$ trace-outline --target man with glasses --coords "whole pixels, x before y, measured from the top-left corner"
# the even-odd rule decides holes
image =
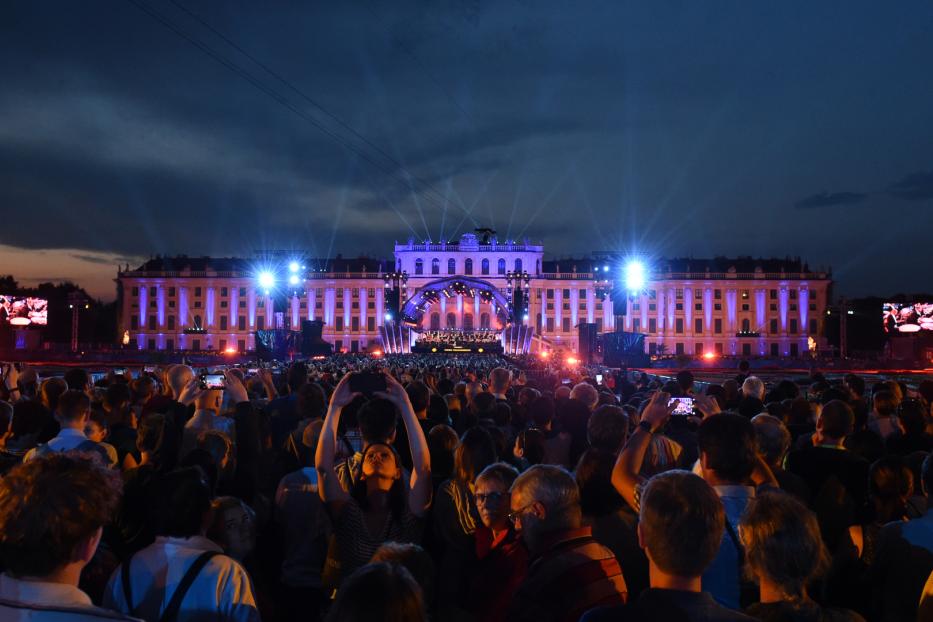
[[[509,620],[545,622],[576,621],[587,610],[598,606],[623,604],[626,600],[627,589],[620,567],[612,552],[592,538],[590,527],[582,527],[579,489],[571,474],[563,468],[549,465],[536,465],[519,476],[511,486],[509,518],[529,549],[531,556],[527,575],[515,594],[507,616]]]

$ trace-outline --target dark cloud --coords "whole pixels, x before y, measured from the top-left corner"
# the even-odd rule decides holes
[[[844,192],[828,193],[825,192],[812,195],[796,202],[794,207],[805,209],[857,204],[861,202],[869,196],[865,193]]]
[[[899,181],[888,186],[886,191],[897,198],[914,201],[920,201],[933,199],[933,172],[918,172],[907,175]]]

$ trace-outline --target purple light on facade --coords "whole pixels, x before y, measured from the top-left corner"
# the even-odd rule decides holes
[[[148,306],[148,289],[144,286],[139,286],[139,325],[142,330],[146,325],[146,314]]]
[[[300,308],[299,310],[300,302],[298,296],[293,296],[291,299],[291,324],[293,329],[297,329],[300,319]]]
[[[187,326],[188,314],[188,308],[187,287],[181,287],[178,292],[179,300],[179,309],[178,322],[181,327]]]
[[[763,331],[765,326],[766,318],[766,301],[765,290],[759,288],[755,293],[756,321],[756,330]],[[764,346],[762,342],[762,355],[765,354],[763,350]]]
[[[344,309],[344,324],[345,330],[349,330],[352,304],[351,301],[351,292],[350,288],[344,288],[344,295],[343,299]]]
[[[781,328],[782,333],[786,333],[787,329],[788,311],[788,298],[789,294],[786,286],[782,286],[779,291],[779,308]],[[785,350],[785,355],[788,354]]]
[[[672,292],[668,292],[667,299],[667,326],[669,330],[674,327],[674,319],[675,307],[676,303],[675,301],[675,297]]]
[[[228,322],[231,327],[234,327],[238,325],[238,288],[234,287],[230,289],[230,299],[229,318]]]
[[[254,289],[250,289],[248,293],[248,318],[249,326],[252,330],[256,325],[256,294]]]
[[[705,327],[712,327],[712,311],[713,307],[712,298],[712,289],[707,287],[704,291],[703,305],[705,320]]]
[[[693,288],[686,288],[684,291],[684,306],[687,331],[692,330],[693,325],[692,318],[694,299],[693,292]]]
[[[799,293],[799,305],[800,329],[805,335],[808,331],[808,321],[809,299],[809,292],[805,283]]]
[[[207,309],[206,307],[207,327],[214,327],[214,309],[215,291],[213,287],[208,287],[206,294],[206,301]]]
[[[166,293],[164,287],[160,285],[157,290],[157,304],[158,324],[160,328],[165,326],[165,297]],[[164,349],[164,347],[160,347],[159,349]]]
[[[729,332],[736,332],[736,304],[737,292],[734,290],[726,290],[727,316],[729,327]],[[733,343],[733,351],[735,346]]]

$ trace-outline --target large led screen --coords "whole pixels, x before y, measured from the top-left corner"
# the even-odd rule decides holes
[[[883,308],[883,319],[885,332],[892,333],[896,332],[903,333],[911,333],[923,331],[933,331],[933,302],[916,302],[912,303],[884,303]]]
[[[46,299],[22,296],[4,295],[0,294],[0,324],[8,324],[14,326],[47,326],[48,301]]]

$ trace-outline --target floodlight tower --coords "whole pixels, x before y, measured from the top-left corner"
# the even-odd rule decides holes
[[[84,295],[74,290],[67,295],[67,302],[72,313],[71,324],[71,351],[76,352],[78,348],[79,320],[79,311],[82,309],[89,310],[89,304]]]

